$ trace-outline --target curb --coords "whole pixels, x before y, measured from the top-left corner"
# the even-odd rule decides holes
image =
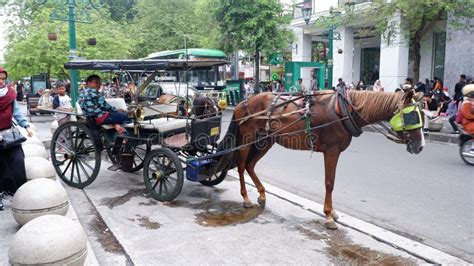
[[[339,218],[337,223],[370,236],[379,241],[387,244],[430,263],[448,265],[470,265],[470,263],[461,259],[436,249],[410,239],[404,237],[382,228],[338,211]],[[284,190],[265,182],[262,182],[265,188],[266,192],[284,200],[299,206],[320,216],[325,217],[323,211],[323,205],[309,200]],[[228,175],[233,178],[238,179],[238,174],[236,170],[229,170]],[[253,183],[246,182],[247,185],[255,187]],[[245,174],[246,177],[250,179],[250,175]]]

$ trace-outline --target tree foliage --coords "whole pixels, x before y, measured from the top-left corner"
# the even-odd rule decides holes
[[[211,0],[139,0],[135,6],[136,16],[133,22],[130,26],[130,33],[136,41],[133,53],[135,57],[142,57],[146,56],[150,53],[165,50],[181,49],[184,48],[184,39],[186,35],[187,47],[220,48],[219,37],[219,32],[215,26],[215,22],[209,11]]]
[[[49,73],[51,77],[64,78],[68,78],[68,72],[64,70],[63,65],[68,61],[69,49],[69,32],[68,23],[63,21],[51,21],[50,16],[52,9],[47,6],[36,6],[34,10],[25,10],[20,8],[20,14],[29,14],[29,18],[17,18],[17,20],[24,20],[26,23],[16,24],[10,30],[8,36],[9,43],[6,50],[5,57],[6,66],[11,74],[11,77],[15,79],[40,73]],[[117,59],[130,57],[133,40],[123,31],[123,26],[111,20],[107,9],[103,9],[92,13],[92,23],[76,23],[76,32],[77,56],[93,59],[97,58],[102,59]],[[53,41],[48,40],[48,33],[55,33],[58,37],[58,41]],[[95,38],[98,44],[94,46],[89,46],[86,41],[90,38]],[[9,8],[19,8],[14,5]],[[106,31],[97,29],[107,29]]]
[[[277,50],[284,50],[293,37],[292,32],[286,28],[292,18],[289,15],[284,13],[282,5],[276,0],[215,0],[216,6],[214,13],[223,36],[224,49],[229,52],[240,50],[244,50],[251,54],[255,54],[255,62],[258,62],[260,52],[271,52]],[[258,83],[258,71],[256,71],[256,78]],[[258,69],[258,63],[255,68]]]
[[[214,10],[217,22],[221,29],[225,42],[225,48],[229,53],[241,49],[253,53],[258,49],[261,51],[271,51],[275,49],[283,49],[288,46],[288,42],[292,40],[292,34],[286,27],[292,19],[288,14],[284,14],[281,4],[275,0],[216,0],[217,8]]]

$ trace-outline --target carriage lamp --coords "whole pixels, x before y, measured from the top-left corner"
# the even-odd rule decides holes
[[[306,0],[306,1],[296,4],[295,6],[301,9],[304,21],[305,21],[306,25],[309,25],[312,13],[312,4],[311,0]]]

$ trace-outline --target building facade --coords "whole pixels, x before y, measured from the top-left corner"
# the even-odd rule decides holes
[[[366,85],[372,85],[379,78],[387,91],[393,91],[403,82],[405,78],[413,76],[413,64],[410,60],[410,51],[408,43],[400,32],[396,33],[389,43],[374,32],[374,25],[360,23],[359,25],[345,25],[335,29],[333,47],[333,84],[337,84],[338,78],[342,78],[348,84],[357,84],[360,80]],[[461,74],[474,76],[474,20],[466,20],[467,30],[457,30],[450,26],[446,20],[437,22],[433,30],[423,37],[421,45],[420,80],[431,79],[438,77],[444,81],[444,85],[452,91]],[[320,17],[330,16],[330,10],[331,6],[337,10],[344,10],[348,3],[353,3],[354,12],[369,7],[372,3],[366,0],[311,0],[313,5],[308,25],[304,20],[300,5],[295,5],[291,26],[295,34],[295,41],[292,46],[292,61],[324,61],[327,57],[328,49],[327,29],[320,29],[313,25]],[[304,83],[309,85],[313,77],[311,69],[305,69],[301,71]],[[399,14],[392,14],[391,21],[397,24],[404,18]]]

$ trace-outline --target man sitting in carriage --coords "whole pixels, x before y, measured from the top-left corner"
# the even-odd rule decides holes
[[[114,107],[107,103],[103,95],[101,95],[98,91],[101,85],[101,78],[97,75],[90,75],[86,80],[86,87],[82,91],[79,96],[78,102],[79,102],[81,108],[86,115],[93,116],[95,120],[98,125],[106,124],[110,124],[114,125],[115,130],[120,134],[124,134],[126,131],[121,125],[125,123],[131,123],[132,121],[128,116],[125,110],[118,110]]]

